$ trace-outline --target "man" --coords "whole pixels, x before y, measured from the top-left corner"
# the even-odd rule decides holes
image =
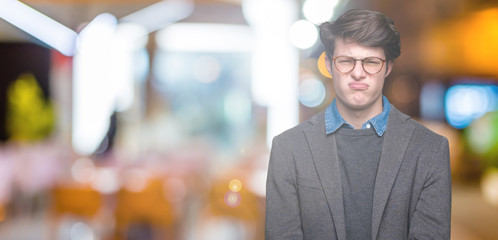
[[[267,182],[266,239],[354,239],[450,239],[451,185],[448,140],[429,130],[395,108],[382,93],[385,78],[389,75],[393,67],[393,62],[400,54],[400,37],[391,19],[378,12],[363,10],[350,10],[333,22],[325,22],[320,27],[321,39],[326,49],[326,64],[331,76],[336,97],[330,106],[307,121],[275,137],[272,145]]]

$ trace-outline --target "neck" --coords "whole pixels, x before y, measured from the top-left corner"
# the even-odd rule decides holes
[[[336,102],[337,108],[343,119],[354,127],[354,129],[360,129],[365,122],[379,114],[383,111],[382,98],[381,96],[380,98],[369,106],[362,108],[351,108],[346,106],[338,100]]]

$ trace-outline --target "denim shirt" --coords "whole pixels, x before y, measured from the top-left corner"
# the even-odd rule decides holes
[[[353,129],[355,128],[352,125],[346,122],[342,117],[338,111],[336,104],[336,99],[334,99],[332,103],[329,105],[325,111],[325,121],[326,133],[330,134],[334,132],[342,126]],[[373,126],[378,136],[382,136],[386,129],[387,124],[390,110],[390,104],[388,100],[385,96],[381,96],[383,97],[383,111],[379,114],[366,122],[362,125],[362,129],[368,129]]]

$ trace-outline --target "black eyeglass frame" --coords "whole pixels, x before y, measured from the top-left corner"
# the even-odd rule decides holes
[[[344,74],[348,74],[353,71],[356,66],[356,62],[359,61],[363,62],[362,63],[362,67],[364,71],[370,74],[376,74],[380,72],[384,66],[385,60],[379,57],[368,57],[361,59],[356,58],[349,56],[337,56],[333,58],[332,59],[333,63],[335,67],[339,72]],[[346,57],[354,60],[354,62],[353,66],[350,71],[346,72],[343,72],[339,70],[336,63],[336,59],[342,57]],[[364,65],[364,61],[367,59],[370,59],[373,58],[380,60],[382,63],[381,67],[380,68],[377,72],[373,73],[371,73],[365,69]]]

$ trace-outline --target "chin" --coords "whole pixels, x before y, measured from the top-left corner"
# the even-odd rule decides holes
[[[366,100],[362,101],[354,101],[354,100],[349,103],[348,104],[350,108],[357,110],[362,110],[368,108],[373,105],[374,101],[370,101]]]
[[[361,104],[363,105],[355,105],[351,106],[352,109],[357,110],[363,110],[368,108],[370,106],[366,104]]]

